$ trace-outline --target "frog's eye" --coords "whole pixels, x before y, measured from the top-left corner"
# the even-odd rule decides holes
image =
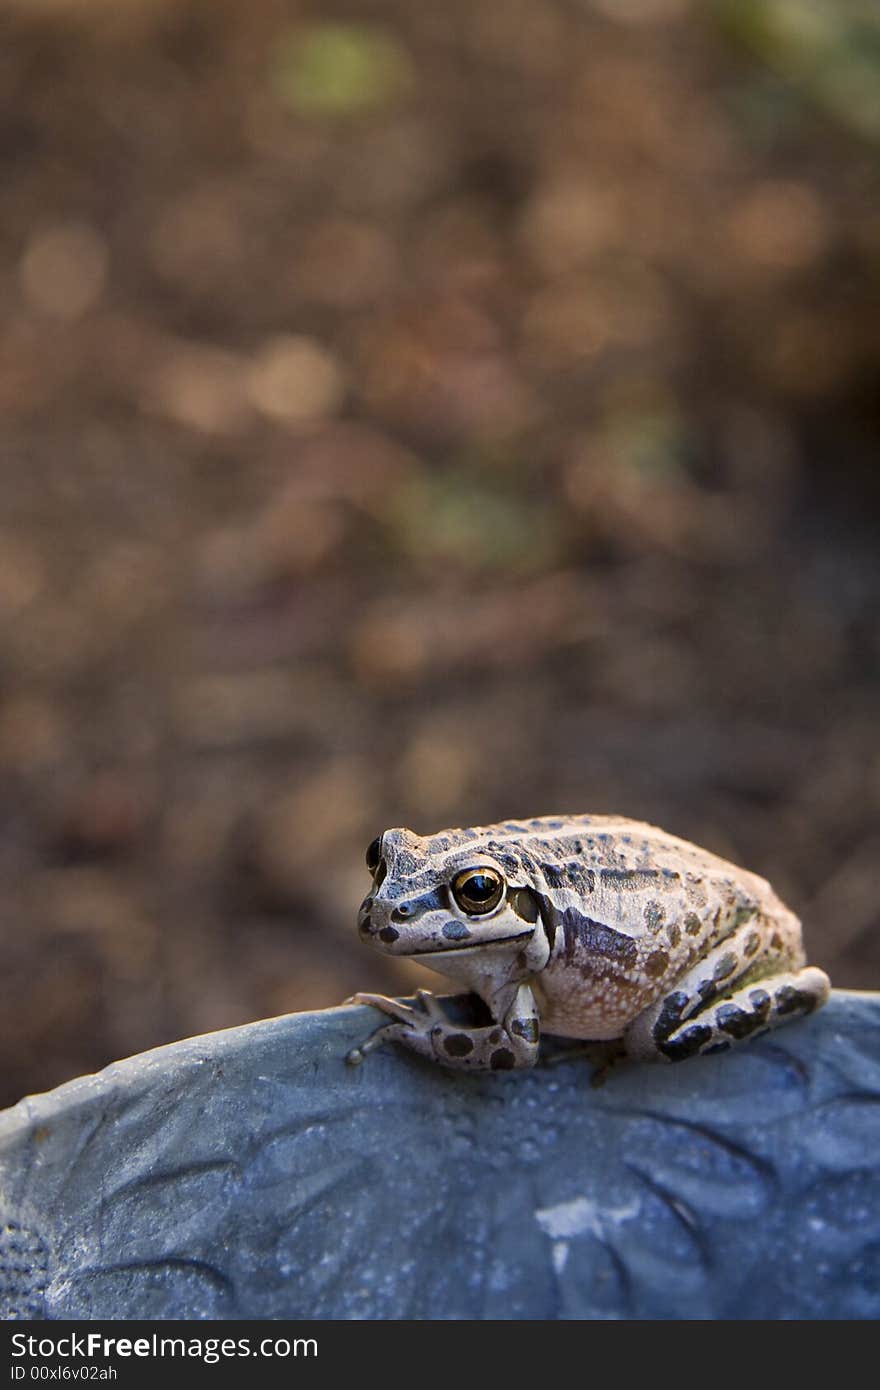
[[[498,905],[504,891],[504,879],[498,871],[490,867],[481,867],[463,871],[454,878],[451,885],[451,891],[457,905],[468,915],[478,915],[490,912]]]
[[[382,846],[383,836],[379,835],[371,842],[366,852],[365,858],[367,867],[374,879],[374,885],[376,889],[380,887],[387,874],[387,866],[382,856]]]

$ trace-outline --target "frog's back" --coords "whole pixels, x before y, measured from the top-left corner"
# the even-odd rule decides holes
[[[765,881],[698,846],[653,825],[617,815],[581,814],[548,816],[479,827],[444,831],[426,841],[430,856],[467,847],[474,853],[484,848],[505,867],[528,865],[549,888],[594,892],[598,884],[589,880],[589,871],[600,876],[603,886],[628,892],[697,879],[740,879],[754,886],[754,892],[771,892]]]

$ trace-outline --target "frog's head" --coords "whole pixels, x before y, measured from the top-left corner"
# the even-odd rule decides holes
[[[463,832],[450,832],[424,839],[405,829],[389,829],[371,843],[366,854],[367,867],[373,878],[372,889],[361,905],[358,918],[360,937],[390,954],[425,957],[424,963],[447,974],[447,966],[477,955],[508,957],[537,943],[538,951],[546,947],[537,900],[524,875],[509,857],[506,866],[482,846],[472,843]]]

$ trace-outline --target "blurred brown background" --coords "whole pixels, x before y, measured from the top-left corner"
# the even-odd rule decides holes
[[[362,850],[388,824],[423,830],[552,812],[606,810],[651,820],[766,874],[805,919],[809,951],[842,986],[880,986],[877,435],[880,424],[880,21],[860,0],[447,0],[438,6],[403,0],[0,0],[0,784],[3,1101],[159,1043],[281,1012],[333,1004],[359,987],[403,991],[438,978],[362,948],[352,922],[367,883]]]

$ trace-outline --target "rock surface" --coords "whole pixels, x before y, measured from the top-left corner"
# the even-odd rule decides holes
[[[21,1103],[0,1116],[0,1311],[12,1318],[876,1318],[880,1308],[880,995],[836,992],[824,1012],[733,1053],[667,1066],[620,1067],[601,1088],[591,1088],[584,1060],[483,1077],[451,1075],[390,1047],[356,1070],[343,1064],[344,1053],[377,1023],[372,1010],[351,1007],[282,1017],[160,1048]]]

